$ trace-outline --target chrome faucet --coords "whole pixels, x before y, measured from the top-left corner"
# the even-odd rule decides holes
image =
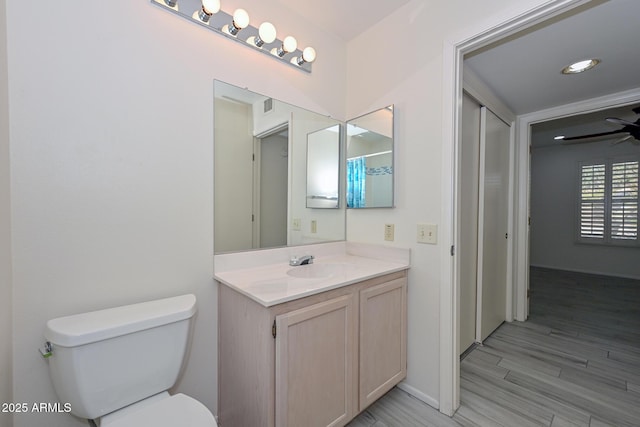
[[[289,264],[291,266],[298,266],[312,264],[314,259],[314,255],[304,255],[306,256],[298,257],[295,256],[290,259]]]

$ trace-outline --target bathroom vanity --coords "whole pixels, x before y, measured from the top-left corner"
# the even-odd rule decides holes
[[[341,253],[335,248],[346,248],[346,241],[335,244],[327,256],[316,256],[315,264],[293,267],[282,261],[246,268],[216,266],[216,278],[219,282],[219,422],[222,427],[243,426],[343,426],[406,376],[406,310],[408,250],[384,249],[382,254],[357,245]],[[382,255],[375,258],[352,254],[363,248],[367,255]],[[302,250],[313,254],[313,246]]]

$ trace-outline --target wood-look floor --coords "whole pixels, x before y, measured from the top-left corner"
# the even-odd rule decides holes
[[[528,321],[503,324],[479,347],[470,352],[461,363],[461,406],[452,419],[398,389],[394,389],[350,423],[348,427],[477,426],[500,426],[509,427],[546,426],[557,427],[574,426],[611,427],[640,426],[640,281],[536,268],[532,268],[530,316]]]

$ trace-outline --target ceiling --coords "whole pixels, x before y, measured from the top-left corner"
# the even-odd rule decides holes
[[[411,0],[385,0],[373,2],[369,0],[325,0],[321,1],[315,0],[275,0],[301,16],[306,18],[328,32],[336,35],[346,42],[352,39],[410,1]]]
[[[637,46],[640,39],[640,0],[595,0],[570,12],[465,56],[464,66],[469,68],[482,80],[517,114],[523,114],[640,87],[640,52]],[[572,75],[563,75],[560,70],[575,61],[598,57],[602,62],[590,71]]]

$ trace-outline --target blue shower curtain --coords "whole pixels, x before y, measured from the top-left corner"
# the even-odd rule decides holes
[[[351,208],[358,208],[365,207],[365,195],[366,173],[366,159],[362,157],[347,160],[347,206]]]

